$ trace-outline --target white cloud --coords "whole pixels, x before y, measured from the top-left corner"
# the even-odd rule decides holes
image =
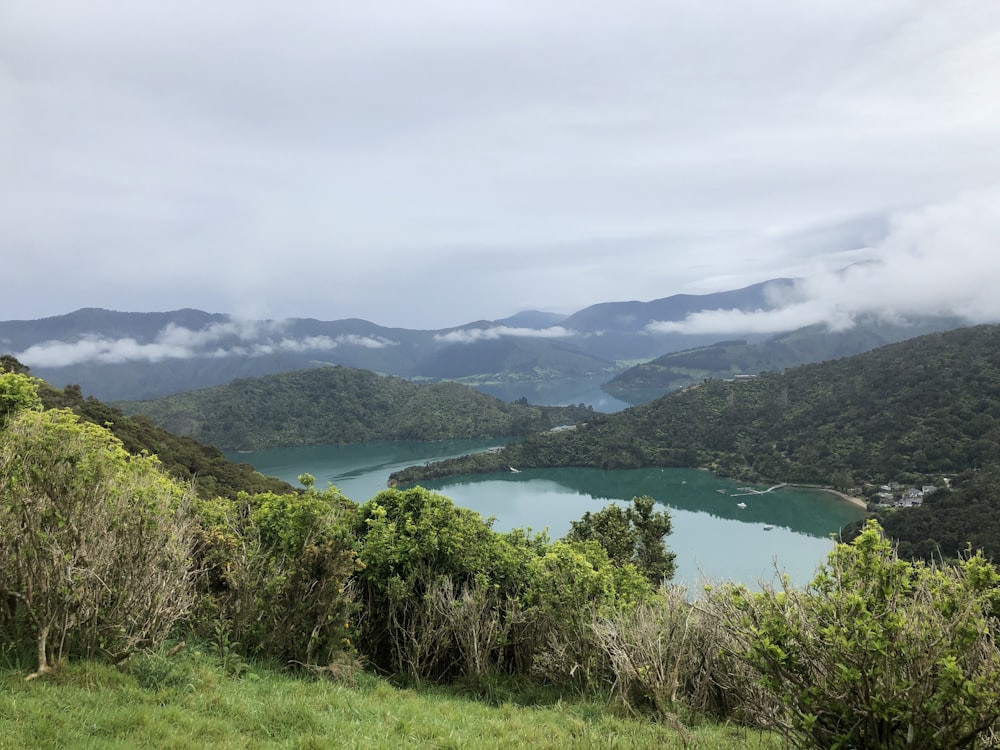
[[[394,346],[399,343],[383,337],[360,336],[355,334],[341,334],[336,339],[336,344],[359,346],[366,348],[379,349],[390,346]]]
[[[231,318],[225,322],[211,324],[201,329],[191,329],[172,323],[167,324],[156,336],[157,343],[169,346],[187,349],[196,349],[225,339],[252,340],[279,333],[286,327],[285,321],[260,321],[238,318]]]
[[[470,328],[456,330],[434,336],[436,341],[448,343],[471,343],[481,340],[491,340],[506,336],[513,337],[552,338],[563,338],[577,334],[573,331],[560,326],[555,326],[543,329],[537,329],[500,326],[495,326],[487,328]]]
[[[86,362],[115,363],[139,360],[155,362],[165,359],[188,358],[193,355],[188,348],[181,346],[173,346],[160,343],[143,344],[132,338],[110,339],[93,336],[88,336],[74,342],[49,341],[34,345],[16,355],[19,360],[33,367],[55,367],[78,364]]]
[[[398,343],[386,338],[343,334],[333,338],[323,335],[298,338],[276,337],[288,326],[286,321],[253,321],[231,318],[228,322],[212,324],[201,329],[191,329],[171,323],[159,331],[154,341],[144,343],[130,337],[115,339],[93,335],[86,335],[73,342],[49,341],[34,345],[17,354],[18,359],[31,367],[60,367],[90,362],[106,364],[139,361],[157,362],[168,359],[189,359],[197,357],[264,356],[280,352],[330,351],[340,346],[359,346],[367,348],[383,348]]]
[[[649,324],[650,332],[711,333],[761,333],[785,331],[821,322],[838,331],[852,326],[859,316],[874,316],[894,320],[930,315],[956,315],[974,323],[1000,321],[1000,184],[989,189],[965,193],[954,200],[898,213],[892,217],[887,236],[864,252],[864,259],[837,271],[830,271],[799,280],[784,299],[774,299],[775,308],[748,312],[736,310],[711,310],[692,314],[682,321],[662,321]]]

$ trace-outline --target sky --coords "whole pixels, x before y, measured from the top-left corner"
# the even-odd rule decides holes
[[[844,328],[861,312],[894,316],[951,311],[977,321],[1000,319],[1000,3],[995,0],[756,0],[476,0],[365,0],[212,0],[4,0],[0,5],[0,320],[41,318],[91,306],[126,311],[165,311],[187,307],[251,318],[364,318],[386,326],[437,329],[532,309],[570,313],[595,303],[722,291],[781,276],[802,280],[775,310],[738,313],[720,310],[661,324],[664,331],[786,330],[822,320]]]

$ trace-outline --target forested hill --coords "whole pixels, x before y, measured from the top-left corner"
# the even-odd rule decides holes
[[[744,379],[716,380],[675,392],[652,402],[611,415],[598,415],[574,430],[535,435],[499,453],[470,457],[403,473],[393,479],[407,483],[427,477],[500,469],[506,466],[590,466],[617,468],[657,465],[703,467],[741,478],[851,486],[856,480],[889,481],[955,473],[1000,461],[1000,326],[980,326],[924,336],[847,358]]]
[[[143,413],[166,429],[224,449],[236,450],[317,444],[340,444],[382,440],[429,440],[518,436],[591,418],[594,412],[588,407],[544,407],[505,402],[456,383],[415,384],[403,379],[347,367],[332,366],[241,380],[225,385],[144,402],[128,402],[120,404],[127,413]]]
[[[155,425],[145,416],[127,417],[120,411],[92,397],[84,398],[78,386],[68,386],[63,391],[43,382],[39,388],[39,396],[45,408],[70,408],[83,420],[107,427],[121,441],[128,452],[137,455],[145,452],[156,455],[167,472],[180,480],[193,482],[195,488],[201,498],[210,499],[220,496],[234,498],[240,491],[249,493],[272,492],[282,493],[294,491],[291,485],[279,479],[261,474],[247,464],[238,464],[228,460],[218,449],[201,443],[191,438],[177,436]],[[29,370],[11,356],[0,357],[0,369],[28,374]]]
[[[895,323],[874,319],[860,320],[848,330],[831,330],[823,323],[776,335],[755,344],[740,340],[718,342],[708,346],[669,353],[620,373],[603,386],[609,394],[633,404],[640,404],[654,399],[674,389],[701,382],[709,378],[729,378],[743,374],[758,374],[765,371],[781,372],[791,367],[849,356],[925,334],[955,329],[964,325],[959,319],[939,316],[919,318],[903,323]]]

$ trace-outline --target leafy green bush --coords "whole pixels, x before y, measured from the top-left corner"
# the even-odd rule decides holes
[[[518,618],[518,595],[524,588],[528,561],[535,555],[533,540],[525,535],[503,535],[491,530],[491,521],[468,509],[457,507],[446,497],[417,486],[408,490],[388,489],[361,506],[357,534],[360,539],[359,554],[366,567],[357,573],[355,582],[363,611],[361,647],[365,656],[381,670],[408,673],[413,679],[438,678],[466,671],[488,671],[499,666],[508,642],[508,629]],[[476,646],[468,642],[469,633],[490,634]],[[474,625],[467,616],[477,611]]]
[[[1000,715],[1000,653],[994,640],[996,623],[991,614],[996,607],[999,578],[996,570],[979,555],[945,567],[930,567],[901,560],[874,521],[849,545],[838,545],[805,592],[787,586],[754,594],[734,588],[726,617],[740,658],[751,667],[780,706],[771,718],[774,728],[798,747],[960,748],[994,746],[996,723]]]
[[[360,647],[369,661],[385,671],[408,674],[415,681],[461,676],[478,678],[500,670],[538,676],[553,684],[591,687],[604,677],[601,649],[594,630],[595,618],[632,606],[653,592],[652,584],[633,564],[613,561],[598,541],[550,543],[544,536],[532,536],[520,530],[505,534],[495,533],[479,514],[456,506],[445,496],[418,487],[406,490],[386,490],[361,507],[358,530],[359,554],[365,564],[355,581],[363,613]]]
[[[199,556],[205,574],[201,580],[202,594],[196,625],[200,633],[245,654],[261,654],[309,665],[328,665],[339,653],[352,649],[351,620],[356,609],[346,585],[359,565],[354,549],[355,505],[333,488],[319,493],[242,495],[235,501],[221,498],[198,505],[202,525]]]
[[[583,542],[556,542],[531,562],[531,581],[523,596],[534,641],[533,674],[552,684],[590,688],[602,680],[607,671],[602,648],[595,627],[599,620],[623,609],[631,609],[653,592],[653,587],[644,575],[631,563],[620,565],[612,562],[604,548],[595,539]]]

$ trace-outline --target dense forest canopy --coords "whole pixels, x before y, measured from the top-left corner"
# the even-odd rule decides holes
[[[252,379],[243,379],[224,385],[147,402],[129,402],[121,405],[126,412],[145,415],[166,429],[224,449],[244,450],[283,446],[354,443],[381,440],[433,440],[517,436],[587,419],[594,413],[589,408],[533,406],[523,402],[508,403],[456,383],[415,384],[404,379],[346,367],[330,366]]]
[[[605,390],[618,398],[637,404],[652,400],[672,390],[702,382],[707,379],[723,379],[741,375],[755,375],[765,372],[781,372],[790,367],[832,360],[865,352],[880,346],[912,338],[922,334],[954,329],[962,326],[960,319],[947,317],[930,317],[898,323],[889,322],[878,319],[862,319],[849,329],[833,330],[823,323],[772,336],[760,342],[734,340],[717,342],[710,345],[666,354],[651,361],[636,365],[615,376],[604,386]]]
[[[749,479],[829,483],[836,472],[853,471],[858,478],[886,481],[905,475],[951,474],[1000,459],[1000,327],[982,326],[941,334],[934,334],[848,358],[744,379],[714,380],[673,393],[648,404],[609,415],[597,415],[577,429],[531,436],[507,450],[506,462],[527,466],[596,466],[604,468],[631,468],[645,466],[701,466]]]

